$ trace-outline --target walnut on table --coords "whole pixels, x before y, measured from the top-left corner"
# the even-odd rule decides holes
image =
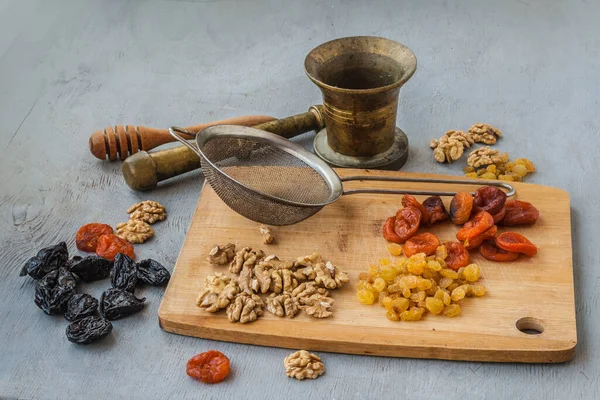
[[[260,297],[254,294],[250,295],[246,293],[239,293],[227,308],[226,311],[229,321],[234,322],[247,323],[255,321],[259,317],[263,315],[264,303]]]
[[[135,244],[139,244],[143,243],[150,238],[154,236],[155,232],[151,226],[145,222],[141,220],[136,220],[130,219],[129,221],[120,223],[116,227],[116,236],[129,242]]]
[[[501,131],[491,125],[483,123],[475,123],[469,130],[469,132],[474,141],[478,143],[483,143],[489,145],[497,143],[497,138],[503,137]]]
[[[217,292],[206,289],[202,292],[201,292],[196,301],[196,305],[200,308],[202,308],[209,312],[216,312],[229,306],[231,302],[239,292],[239,286],[235,280],[231,280],[220,292]]]
[[[236,253],[233,259],[230,264],[229,271],[234,274],[239,274],[244,266],[254,267],[254,265],[261,260],[266,256],[262,250],[253,250],[249,247],[244,247]]]
[[[314,282],[303,282],[299,286],[292,290],[291,295],[297,298],[304,298],[309,297],[315,294],[319,294],[325,296],[329,296],[329,291],[322,287],[317,286]]]
[[[299,301],[301,305],[300,308],[304,310],[306,314],[315,318],[327,318],[333,315],[333,312],[329,310],[333,305],[334,299],[322,295],[317,293],[312,295],[309,297],[300,298]]]
[[[235,244],[229,243],[225,245],[220,244],[211,249],[208,255],[207,259],[211,264],[220,265],[226,264],[230,262],[234,258],[235,254]]]
[[[282,317],[294,318],[300,311],[298,299],[293,296],[287,293],[279,295],[273,292],[266,300],[266,309],[271,313],[277,316]]]
[[[149,224],[164,220],[167,216],[166,210],[164,206],[155,201],[146,200],[142,202],[135,204],[128,208],[127,213],[130,214],[130,219],[135,220],[141,220]]]
[[[471,152],[467,159],[467,163],[469,167],[477,168],[488,165],[493,164],[506,163],[508,160],[508,153],[500,153],[498,150],[492,149],[488,146],[484,146]]]
[[[317,285],[330,289],[334,289],[342,287],[346,283],[348,283],[349,279],[347,274],[336,267],[329,261],[325,263],[319,263],[315,266],[316,276],[314,280]]]
[[[294,276],[292,271],[288,269],[273,269],[271,272],[271,283],[270,290],[275,293],[290,292],[298,286],[298,280]]]
[[[305,350],[301,350],[291,354],[284,359],[284,365],[287,376],[300,380],[307,379],[315,379],[324,373],[325,367],[318,355],[312,354]]]
[[[260,232],[263,237],[263,243],[266,244],[270,244],[274,242],[275,238],[272,233],[270,227],[264,226],[266,225],[262,225],[258,228]]]
[[[474,143],[474,141],[470,134],[459,130],[452,130],[448,132],[438,140],[432,139],[430,142],[430,147],[434,149],[434,156],[435,160],[441,163],[446,162],[450,163],[461,158],[465,148],[470,148]]]

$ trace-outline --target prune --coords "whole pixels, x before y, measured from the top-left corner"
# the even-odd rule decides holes
[[[395,219],[397,219],[393,216],[388,218],[385,222],[383,226],[383,237],[387,240],[391,242],[399,244],[399,243],[403,243],[403,240],[396,233],[394,229],[395,223]]]
[[[58,271],[57,284],[66,288],[71,289],[75,289],[76,285],[76,280],[73,274],[67,269],[63,267],[61,267]]]
[[[119,289],[112,288],[105,291],[102,295],[100,301],[100,311],[104,317],[110,320],[116,320],[138,312],[144,308],[145,298],[140,299],[136,298],[133,294],[127,291]]]
[[[71,257],[65,264],[65,268],[66,268],[69,270],[71,270],[72,266],[76,263],[77,263],[83,259],[83,257],[75,255],[76,256]]]
[[[450,206],[449,214],[450,218],[454,224],[461,225],[468,221],[470,217],[473,206],[473,197],[470,193],[464,192],[460,192],[455,195],[451,201]]]
[[[486,186],[477,189],[473,198],[473,212],[479,213],[480,212],[485,211],[493,215],[501,211],[505,204],[507,198],[506,193],[496,187],[490,186]]]
[[[394,225],[394,230],[401,240],[400,244],[403,243],[414,235],[417,231],[419,227],[422,215],[420,210],[412,206],[408,206],[398,211],[396,214]]]
[[[81,226],[77,232],[76,237],[76,245],[79,250],[86,252],[95,252],[97,247],[99,237],[106,234],[111,234],[114,232],[112,227],[106,224],[96,223],[91,223]]]
[[[111,322],[104,318],[97,316],[89,316],[70,323],[66,329],[66,336],[69,341],[78,344],[88,344],[107,336],[112,330],[112,326]]]
[[[494,225],[488,229],[484,232],[476,236],[465,241],[464,245],[467,250],[472,250],[477,248],[486,240],[490,239],[494,239],[497,233],[498,229],[496,225]]]
[[[50,272],[57,269],[62,266],[64,266],[68,259],[68,250],[65,242],[61,242],[58,244],[44,248],[38,252],[36,256],[27,261],[20,274],[22,276],[29,274],[34,279],[41,279]]]
[[[168,283],[170,277],[170,273],[166,268],[156,261],[151,259],[146,259],[137,263],[138,273],[137,272],[138,280],[147,284],[155,286],[162,286]]]
[[[71,272],[77,275],[82,280],[88,282],[104,279],[108,277],[113,266],[113,262],[102,257],[96,256],[95,255],[86,257],[72,264],[71,268]]]
[[[118,253],[115,257],[114,264],[111,273],[111,283],[114,288],[125,290],[132,293],[134,292],[138,277],[138,268],[135,262],[126,255],[122,253]]]
[[[423,207],[428,211],[429,217],[429,225],[439,222],[447,220],[449,217],[442,200],[440,196],[431,196],[423,201]]]
[[[501,223],[506,226],[511,226],[529,224],[533,224],[539,219],[539,211],[530,203],[517,200],[508,200],[505,205],[506,209],[506,213]]]
[[[66,310],[67,303],[75,293],[71,280],[65,277],[64,275],[59,278],[59,270],[55,270],[50,272],[41,279],[36,282],[35,291],[35,296],[34,301],[37,306],[48,315],[62,313]],[[59,280],[61,280],[67,284],[66,286],[59,284]]]
[[[447,267],[457,272],[459,268],[467,266],[470,262],[470,256],[468,252],[463,245],[459,242],[447,242],[443,245],[445,245],[448,255],[445,261]]]
[[[122,253],[128,256],[133,259],[135,258],[134,249],[133,245],[125,240],[113,234],[109,234],[103,235],[98,239],[98,245],[96,249],[96,254],[102,257],[106,258],[113,261],[117,253]]]
[[[519,256],[519,253],[512,252],[506,251],[497,247],[494,241],[485,241],[479,249],[482,256],[488,260],[492,261],[503,262],[508,262],[516,260]]]
[[[414,196],[406,194],[402,198],[402,203],[403,207],[407,207],[411,206],[418,209],[422,213],[421,219],[421,223],[425,224],[429,224],[429,213],[426,207],[420,203]]]
[[[68,321],[75,321],[95,314],[98,308],[99,303],[97,299],[92,296],[88,294],[74,294],[70,299],[67,304],[66,310],[64,316]]]
[[[496,239],[496,246],[503,250],[517,253],[521,253],[526,255],[532,258],[537,252],[537,247],[530,241],[524,236],[518,233],[514,232],[504,232],[499,235]]]
[[[457,232],[456,237],[458,240],[463,241],[473,238],[481,234],[490,228],[494,225],[493,217],[487,212],[483,211],[478,213],[472,218]]]
[[[195,356],[189,360],[186,366],[186,372],[188,376],[199,380],[205,383],[216,383],[220,382],[226,378],[230,371],[230,360],[225,355],[218,351],[211,350]]]
[[[435,254],[435,252],[440,243],[438,238],[434,234],[430,233],[423,233],[414,236],[406,241],[404,248],[404,254],[408,257],[412,256],[419,253],[424,253],[428,256]]]

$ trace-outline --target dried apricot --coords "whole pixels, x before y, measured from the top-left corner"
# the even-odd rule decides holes
[[[425,253],[427,256],[435,254],[435,252],[440,243],[438,238],[434,234],[430,233],[421,233],[407,240],[404,246],[404,253],[408,258],[418,253]]]
[[[530,203],[517,200],[508,200],[506,203],[506,213],[501,223],[506,226],[511,226],[529,224],[533,224],[539,219],[539,211]]]
[[[132,244],[124,240],[113,234],[106,234],[99,237],[96,252],[97,255],[110,260],[114,260],[115,255],[119,253],[123,253],[133,259],[135,258],[134,249]]]
[[[513,261],[518,258],[519,254],[517,253],[506,251],[496,246],[495,241],[485,241],[480,248],[480,254],[489,261],[508,262]]]
[[[394,224],[394,230],[397,236],[401,239],[400,243],[404,243],[407,240],[414,236],[417,231],[419,227],[422,216],[421,211],[417,208],[409,206],[397,211]]]
[[[446,242],[445,244],[448,254],[448,256],[445,261],[447,267],[455,271],[457,271],[461,267],[467,266],[470,262],[470,256],[468,252],[464,246],[459,242]]]
[[[480,212],[485,211],[493,215],[501,211],[505,204],[507,198],[506,193],[494,186],[485,186],[477,189],[473,198],[473,212],[479,213]]]
[[[496,225],[494,225],[481,234],[467,240],[463,244],[467,250],[473,250],[477,248],[486,240],[494,239],[497,233],[498,229]]]
[[[498,223],[503,220],[504,217],[506,213],[506,208],[505,206],[497,213],[492,215],[492,217],[494,221],[494,223]]]
[[[92,223],[81,226],[77,232],[76,237],[76,247],[80,250],[86,252],[95,252],[97,245],[99,237],[106,234],[110,234],[114,233],[113,228],[107,224],[95,223]]]
[[[429,225],[439,222],[447,220],[449,217],[442,200],[440,196],[431,196],[424,200],[422,204],[427,211],[429,215],[429,219],[428,221]]]
[[[389,217],[385,222],[383,226],[383,237],[387,240],[394,243],[402,243],[404,242],[401,237],[397,235],[394,229],[396,217]]]
[[[461,225],[468,221],[473,207],[473,197],[470,193],[464,192],[460,192],[455,195],[452,200],[450,204],[449,216],[454,224]]]
[[[478,213],[472,218],[467,222],[464,225],[457,233],[456,236],[458,240],[463,241],[473,238],[483,233],[494,225],[493,217],[487,212],[483,211]]]
[[[413,196],[407,194],[402,197],[402,203],[403,207],[409,207],[411,206],[418,209],[422,213],[421,220],[422,223],[427,224],[429,223],[429,214],[428,210]]]
[[[526,255],[532,258],[537,252],[537,247],[530,241],[524,236],[518,233],[514,232],[504,232],[499,235],[496,239],[496,246],[504,250],[517,253],[521,253]]]
[[[218,351],[212,350],[194,356],[188,362],[186,368],[187,375],[191,377],[199,380],[205,383],[217,383],[223,381],[228,375],[230,371],[230,360],[225,355]]]

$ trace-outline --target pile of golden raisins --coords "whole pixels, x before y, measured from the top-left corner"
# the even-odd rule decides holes
[[[456,271],[446,268],[445,260],[447,256],[446,246],[442,245],[436,249],[435,255],[427,257],[424,253],[415,254],[409,258],[398,258],[394,263],[386,258],[379,260],[379,265],[371,265],[368,271],[360,274],[357,292],[358,299],[362,304],[371,305],[377,301],[387,310],[386,317],[393,321],[419,321],[426,312],[436,315],[443,314],[450,317],[457,316],[461,311],[459,302],[466,297],[474,296],[478,297],[485,295],[486,289],[483,285],[475,283],[480,279],[481,271],[477,264],[470,264]],[[391,255],[399,257],[402,253],[402,246],[391,242],[387,247]]]
[[[509,161],[505,163],[487,165],[477,169],[473,167],[469,166],[463,169],[466,177],[486,179],[494,179],[506,181],[522,181],[525,176],[529,173],[535,172],[535,166],[528,158],[518,158],[513,161]]]

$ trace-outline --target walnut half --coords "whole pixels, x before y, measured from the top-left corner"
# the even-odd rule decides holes
[[[306,314],[315,318],[327,318],[333,315],[333,312],[329,310],[333,305],[334,301],[332,298],[328,297],[318,294],[314,294],[309,297],[301,298],[300,297],[299,302],[303,305],[299,307],[304,310]]]
[[[294,297],[289,294],[285,294],[279,295],[272,293],[266,300],[266,309],[271,313],[277,316],[282,317],[287,316],[285,317],[291,318],[295,317],[300,311],[298,300]]]
[[[264,303],[260,297],[254,294],[250,295],[246,293],[240,293],[235,298],[233,302],[228,306],[226,311],[229,321],[234,322],[247,323],[255,321],[259,317],[263,315]]]
[[[284,359],[284,365],[287,377],[292,377],[299,380],[308,379],[315,379],[324,373],[325,367],[318,355],[312,354],[305,350],[301,350],[291,354]]]
[[[145,222],[141,220],[136,220],[130,219],[129,221],[120,223],[116,226],[116,236],[129,242],[135,244],[139,244],[143,243],[150,238],[154,236],[155,232],[151,226]]]
[[[130,214],[130,219],[137,220],[141,220],[149,224],[164,220],[167,216],[166,210],[164,206],[155,201],[146,200],[142,202],[135,204],[128,208],[127,213]]]
[[[211,249],[207,258],[208,261],[212,264],[221,265],[229,263],[233,259],[235,255],[235,244],[229,243],[225,245],[220,244]]]
[[[274,237],[270,228],[264,225],[261,225],[259,229],[260,232],[263,238],[263,243],[266,244],[270,244],[274,242],[275,241],[275,237]]]

